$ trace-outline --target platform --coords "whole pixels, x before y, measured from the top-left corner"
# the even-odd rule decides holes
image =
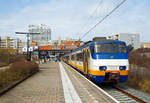
[[[40,70],[38,73],[31,77],[26,80],[11,90],[2,96],[0,98],[0,103],[116,103],[117,101],[112,97],[99,88],[98,88],[88,80],[79,73],[73,69],[73,68],[66,64],[62,62],[48,62],[50,63],[42,64],[40,66]]]

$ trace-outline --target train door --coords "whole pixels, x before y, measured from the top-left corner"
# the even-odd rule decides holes
[[[77,67],[77,55],[75,53],[74,55],[75,67]]]
[[[85,50],[83,50],[83,62],[84,74],[87,75],[88,73],[88,62],[87,58],[88,60],[87,55],[87,49]]]

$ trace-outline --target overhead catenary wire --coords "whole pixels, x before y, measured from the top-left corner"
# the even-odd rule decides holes
[[[83,30],[88,23],[88,21],[91,20],[89,19],[93,17],[94,13],[98,12],[97,11],[100,7],[103,2],[103,0],[100,0],[98,4],[94,10],[92,12],[88,18],[87,21],[77,33],[78,34]]]
[[[117,9],[126,1],[128,0],[124,0],[121,2],[113,9],[105,16],[97,23],[85,33],[84,34],[83,36],[78,39],[81,40],[90,32],[101,23],[108,17]]]
[[[100,6],[103,2],[103,0],[100,0],[97,6],[93,12],[91,13],[90,18],[92,18],[95,12],[96,14],[97,10],[101,7]]]

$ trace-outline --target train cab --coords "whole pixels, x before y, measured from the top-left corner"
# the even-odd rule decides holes
[[[92,77],[94,81],[99,82],[107,81],[111,81],[115,80],[119,82],[125,82],[127,79],[129,67],[128,58],[128,48],[125,43],[126,42],[116,41],[101,41],[103,42],[97,41],[99,42],[94,42],[90,44],[91,58],[89,64],[89,73],[91,77]],[[97,72],[96,73],[96,74],[93,73]]]

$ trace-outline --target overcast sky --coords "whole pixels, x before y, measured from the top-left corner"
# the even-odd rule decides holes
[[[67,36],[72,38],[77,39],[83,35],[86,32],[95,24],[111,11],[114,7],[122,1],[123,0],[0,0],[0,33],[1,37],[10,36],[14,38],[19,37],[24,40],[25,36],[21,36],[15,35],[15,31],[27,31],[28,29],[28,25],[31,24],[45,24],[51,27],[52,31],[52,39],[58,39],[58,37],[62,37],[64,40]],[[146,42],[150,42],[150,0],[127,0],[124,4],[102,23],[99,25],[84,38],[82,39],[86,41],[91,39],[96,36],[107,36],[111,34],[120,33],[140,33],[141,39],[141,41]]]

